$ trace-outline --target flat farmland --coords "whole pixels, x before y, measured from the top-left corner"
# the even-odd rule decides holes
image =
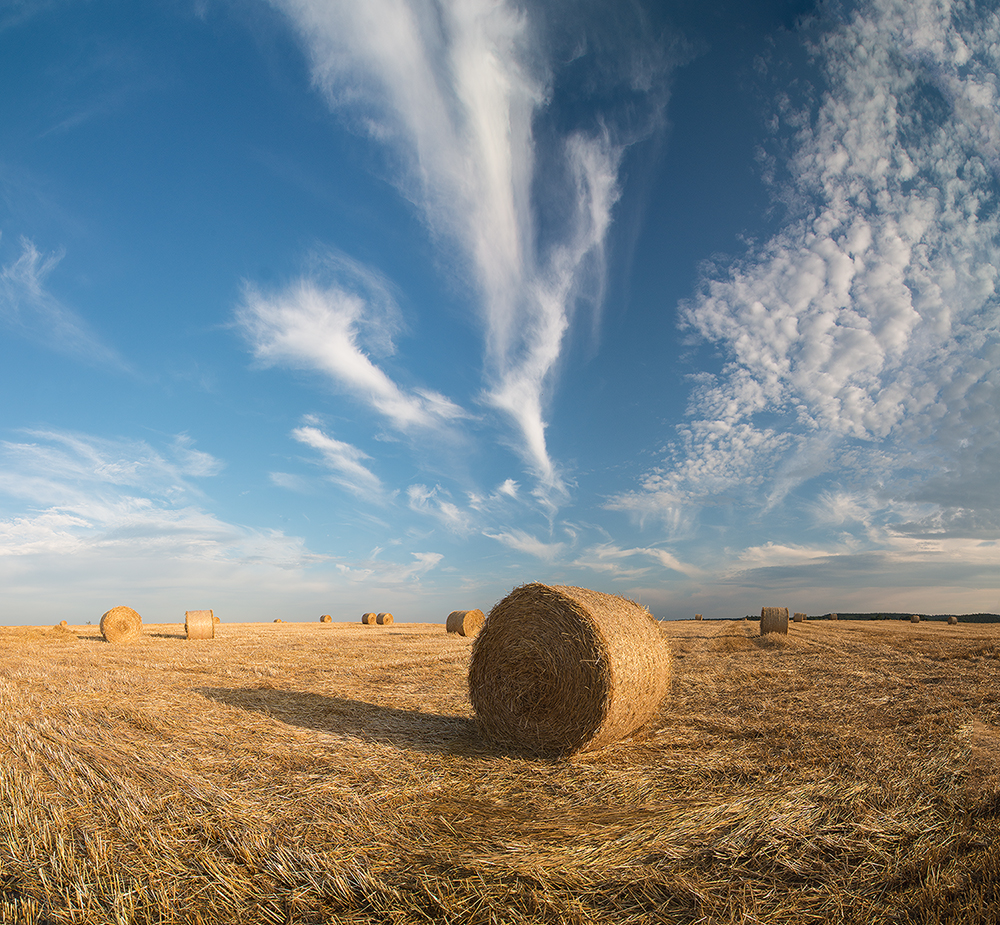
[[[133,645],[109,645],[94,627],[0,629],[0,923],[331,923],[996,922],[1000,916],[1000,625],[842,621],[791,624],[788,637],[760,637],[754,621],[687,621],[661,624],[674,652],[671,691],[655,722],[611,748],[565,760],[539,760],[494,752],[478,737],[465,686],[471,641],[429,624],[219,624],[215,640],[186,641],[181,624],[149,624]]]

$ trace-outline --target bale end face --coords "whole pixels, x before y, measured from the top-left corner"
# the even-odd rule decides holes
[[[476,635],[481,629],[485,620],[485,616],[481,610],[475,609],[466,611],[454,611],[449,614],[446,623],[446,631],[467,637]]]
[[[392,613],[385,612],[376,614],[376,623],[379,625],[391,625],[394,621]]]
[[[328,614],[325,614],[320,617],[320,623],[332,623],[332,616]]]
[[[188,640],[213,639],[215,623],[213,610],[201,610],[185,612],[185,632]]]
[[[118,606],[109,610],[101,617],[100,624],[101,633],[109,643],[126,643],[134,641],[141,635],[142,625],[141,616],[134,610],[126,606]]]
[[[788,634],[789,613],[787,607],[782,608],[777,607],[762,607],[760,622],[760,635],[771,633]]]
[[[655,716],[670,685],[670,651],[657,623],[641,605],[621,597],[581,588],[530,583],[515,589],[491,610],[473,644],[468,679],[470,698],[481,734],[496,746],[538,755],[567,756],[582,751],[598,749],[632,733]]]

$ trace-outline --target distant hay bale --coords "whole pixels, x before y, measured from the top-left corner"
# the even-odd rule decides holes
[[[920,621],[920,616],[915,614],[913,614],[909,617],[911,623],[919,623]]]
[[[284,622],[283,619],[279,618],[276,618],[272,621],[275,623],[282,623]]]
[[[703,619],[703,615],[699,613],[696,613],[694,619],[697,621],[702,621]]]
[[[365,613],[362,615],[361,622],[365,625],[375,625],[377,618],[377,614],[373,612],[369,613]]]
[[[218,625],[221,621],[219,617],[213,613],[213,623]]]
[[[957,616],[951,614],[948,619],[948,625],[957,625],[959,621]]]
[[[332,623],[332,616],[329,614],[325,614],[320,617],[320,623]]]
[[[213,639],[215,624],[213,610],[185,611],[185,628],[187,639],[192,640]]]
[[[134,610],[126,606],[117,606],[104,613],[100,621],[100,631],[108,643],[129,643],[141,636],[142,626],[141,616]]]
[[[542,755],[564,755],[601,748],[633,732],[655,716],[670,685],[670,652],[657,622],[643,606],[621,597],[581,588],[530,583],[515,589],[492,608],[473,644],[468,680],[470,698],[481,733],[493,744]]]
[[[832,613],[828,616],[830,620],[838,620],[838,614],[836,613]]]
[[[760,622],[760,635],[771,633],[788,634],[789,615],[787,606],[783,608],[775,607],[762,607]]]
[[[62,620],[61,622],[60,620],[59,626],[64,628],[68,626],[68,624],[66,620]]]
[[[795,612],[793,616],[793,622],[799,623],[807,621],[807,614],[800,612]]]
[[[446,625],[446,633],[455,633],[461,636],[467,637],[476,635],[481,629],[486,617],[480,609],[471,610],[457,610],[450,613],[447,618]]]
[[[378,613],[376,616],[376,623],[379,625],[390,625],[394,622],[392,613]]]

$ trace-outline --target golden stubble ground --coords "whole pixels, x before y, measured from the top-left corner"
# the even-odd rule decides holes
[[[441,625],[220,624],[214,640],[188,642],[180,625],[147,625],[139,643],[107,645],[94,626],[59,631],[0,629],[0,923],[330,923],[994,922],[1000,919],[1000,626],[850,621],[793,623],[787,638],[759,637],[753,621],[664,623],[674,654],[671,693],[655,723],[615,747],[560,762],[496,754],[478,738],[465,686],[471,640],[446,633]]]

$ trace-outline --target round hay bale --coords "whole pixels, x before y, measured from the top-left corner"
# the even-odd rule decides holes
[[[760,635],[771,633],[788,634],[789,615],[787,606],[783,608],[775,607],[762,607],[760,622]]]
[[[215,623],[213,619],[214,615],[212,610],[185,611],[185,628],[187,640],[213,639]]]
[[[129,643],[141,636],[142,626],[141,616],[134,610],[126,606],[117,606],[104,613],[100,621],[100,631],[108,643]]]
[[[377,618],[377,614],[373,612],[369,613],[365,613],[362,615],[361,622],[365,625],[375,625]]]
[[[320,617],[320,623],[332,623],[332,616],[328,614],[325,614]]]
[[[920,621],[920,616],[915,614],[913,614],[909,617],[911,623],[919,623]]]
[[[702,621],[703,619],[703,615],[699,613],[697,615],[696,613],[694,619],[697,621]]]
[[[472,610],[459,610],[451,612],[448,616],[446,623],[446,629],[448,633],[454,633],[466,637],[476,635],[481,629],[486,617],[480,609]]]
[[[218,625],[221,621],[219,617],[213,613],[213,623]]]
[[[795,612],[793,616],[793,622],[799,623],[807,621],[807,614],[800,612]]]
[[[950,615],[948,618],[948,625],[957,625],[959,621],[957,615]]]
[[[836,613],[832,613],[828,616],[830,620],[838,620],[838,614]]]
[[[392,613],[378,613],[376,617],[376,621],[378,625],[390,625],[394,622]]]
[[[276,618],[272,621],[275,623],[282,623],[284,622],[283,619],[279,618]]]
[[[472,647],[468,680],[470,697],[482,735],[496,745],[541,755],[564,755],[601,748],[633,732],[655,716],[670,685],[670,652],[657,622],[642,605],[621,597],[581,588],[530,583],[517,588],[493,607]]]
[[[61,622],[60,620],[59,626],[64,628],[68,626],[68,624],[66,620],[62,620]]]

